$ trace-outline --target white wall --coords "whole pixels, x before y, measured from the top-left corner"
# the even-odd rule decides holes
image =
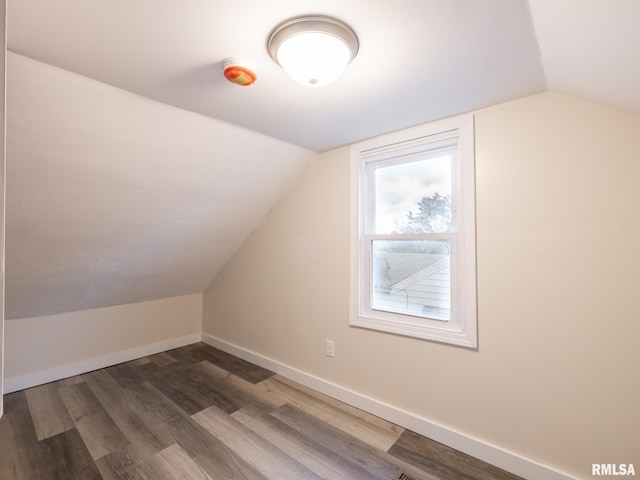
[[[5,240],[5,74],[6,70],[5,66],[6,48],[6,0],[0,3],[0,416],[2,416],[3,410],[3,400],[2,396],[4,391],[3,387],[4,329],[4,289],[5,267],[5,256],[4,252]]]
[[[199,341],[202,321],[202,293],[159,300],[45,316],[5,320],[5,390],[9,392],[137,358],[143,356]]]
[[[339,386],[464,436],[550,468],[576,477],[591,477],[591,463],[640,463],[640,347],[640,306],[636,287],[640,284],[640,228],[637,210],[640,200],[640,117],[557,94],[542,94],[476,112],[477,223],[479,350],[475,351],[349,327],[349,151],[347,147],[320,155],[205,292],[204,333],[220,341]],[[324,339],[336,340],[336,359],[324,356]]]

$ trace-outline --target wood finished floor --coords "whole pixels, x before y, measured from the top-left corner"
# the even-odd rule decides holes
[[[518,477],[307,388],[278,375],[202,343],[198,343],[108,368],[6,395],[4,399],[5,414],[0,420],[0,480],[138,479],[153,480],[235,479],[266,480],[311,479],[448,480],[471,479],[512,480]]]

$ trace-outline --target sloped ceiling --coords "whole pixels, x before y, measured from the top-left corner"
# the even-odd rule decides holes
[[[602,103],[630,113],[640,114],[640,1],[634,0],[529,0],[530,8],[536,35],[540,50],[548,90],[571,95]]]
[[[9,0],[8,20],[6,318],[41,315],[146,300],[202,291],[268,211],[295,181],[315,153],[380,134],[548,90],[580,96],[640,115],[640,35],[637,28],[640,6],[637,0],[586,1],[582,0],[350,0],[247,0],[238,3],[219,0]],[[351,25],[360,39],[360,51],[342,79],[318,90],[294,84],[270,58],[265,45],[270,31],[284,19],[308,13],[333,15]],[[221,60],[234,55],[251,61],[259,76],[257,84],[247,88],[231,85],[221,76]]]
[[[130,303],[203,291],[219,270],[276,201],[286,192],[312,157],[314,152],[233,125],[155,102],[96,81],[9,52],[8,73],[6,284],[6,318],[33,316],[111,305]]]

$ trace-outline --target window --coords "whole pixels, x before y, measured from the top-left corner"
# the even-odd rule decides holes
[[[382,136],[352,146],[352,258],[351,325],[474,348],[477,344],[475,246],[474,132],[472,116],[464,116]]]

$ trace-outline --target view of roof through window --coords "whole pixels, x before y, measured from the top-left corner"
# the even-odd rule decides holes
[[[433,240],[419,239],[411,240],[404,239],[373,240],[372,271],[373,279],[372,308],[387,311],[448,321],[451,317],[450,247],[449,240]],[[381,165],[375,169],[375,231],[379,234],[415,234],[451,232],[453,225],[451,202],[451,181],[452,157],[450,153],[436,155],[406,163]]]

